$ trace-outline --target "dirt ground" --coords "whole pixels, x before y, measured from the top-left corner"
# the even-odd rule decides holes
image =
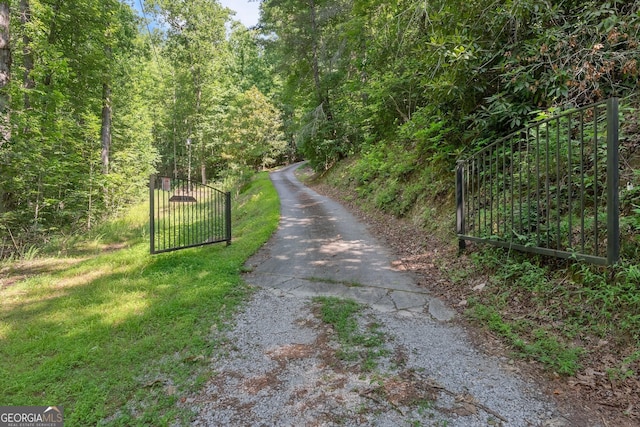
[[[390,247],[397,256],[396,266],[414,272],[420,285],[428,288],[430,292],[444,300],[461,314],[458,321],[466,329],[479,349],[491,355],[509,355],[512,351],[497,336],[466,319],[464,315],[466,298],[472,293],[473,283],[452,283],[442,271],[468,267],[471,261],[465,256],[459,256],[457,245],[440,240],[406,221],[377,212],[365,212],[352,202],[356,198],[327,185],[311,182],[311,186],[318,192],[339,201],[365,223],[369,225],[370,232]],[[572,377],[561,376],[544,369],[540,363],[513,358],[514,369],[536,381],[556,399],[559,405],[574,414],[580,414],[585,426],[597,424],[620,427],[640,425],[640,381],[637,375],[615,383],[610,381],[603,367],[608,361],[612,363],[621,359],[614,349],[604,344],[586,349],[589,355],[582,362],[582,370]],[[486,279],[478,276],[474,281],[479,283]],[[301,173],[312,174],[309,169]]]

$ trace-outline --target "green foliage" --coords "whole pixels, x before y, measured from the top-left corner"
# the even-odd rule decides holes
[[[521,356],[535,359],[560,374],[573,375],[580,369],[579,360],[584,351],[579,347],[575,347],[560,342],[552,335],[543,329],[537,328],[531,331],[532,325],[526,322],[519,324],[505,321],[497,311],[490,306],[479,304],[473,304],[473,316],[487,324],[488,328],[495,332],[505,339],[517,350]]]
[[[5,405],[45,405],[53,401],[65,407],[65,422],[71,426],[100,425],[164,425],[188,423],[193,414],[176,404],[179,395],[190,392],[202,386],[211,374],[207,362],[222,340],[213,330],[223,329],[233,312],[250,292],[240,278],[241,265],[275,232],[279,217],[279,200],[267,174],[260,174],[234,201],[234,243],[154,256],[148,254],[148,242],[141,241],[136,231],[147,228],[148,216],[138,214],[147,210],[149,206],[141,206],[128,217],[118,219],[116,226],[103,225],[104,243],[112,241],[108,228],[113,227],[133,239],[122,242],[125,249],[117,250],[110,244],[92,248],[94,241],[82,241],[70,251],[75,257],[41,258],[33,262],[5,263],[1,267],[15,283],[0,290],[0,356],[4,362],[0,370],[0,387]]]
[[[605,340],[620,348],[629,348],[632,354],[636,350],[640,336],[640,291],[637,286],[640,280],[640,270],[635,263],[622,262],[612,270],[587,264],[571,263],[562,269],[543,263],[544,259],[514,252],[507,256],[505,250],[486,248],[481,252],[474,252],[473,257],[476,269],[485,271],[491,278],[487,286],[471,301],[473,315],[502,336],[524,355],[540,361],[558,372],[573,374],[579,363],[582,351],[575,341],[586,343]],[[608,366],[612,375],[624,376],[634,362],[630,361],[622,366]],[[505,316],[506,312],[528,314],[525,316]]]
[[[140,45],[136,29],[137,19],[131,7],[117,0],[85,0],[73,3],[31,0],[12,3],[12,9],[22,13],[13,13],[11,22],[13,59],[11,87],[11,117],[13,129],[11,140],[0,148],[0,237],[0,258],[34,244],[40,245],[57,233],[90,228],[99,220],[118,211],[131,202],[137,201],[156,160],[156,152],[151,146],[151,122],[144,94],[144,49]],[[101,111],[106,102],[113,108],[110,162],[112,174],[103,174],[101,160]],[[111,96],[105,99],[104,86],[111,88]]]
[[[279,85],[258,33],[230,20],[229,10],[213,0],[148,0],[141,3],[148,18],[156,20],[156,26],[141,22],[129,3],[122,0],[80,0],[75,2],[32,0],[11,1],[11,48],[14,56],[10,82],[12,133],[10,141],[0,147],[0,258],[25,252],[30,245],[43,245],[56,234],[90,229],[103,220],[144,196],[150,173],[220,182],[241,175],[245,168],[270,167],[291,158],[292,135],[283,136],[281,115],[270,98]],[[107,153],[103,136],[109,127],[112,139]],[[111,118],[102,115],[110,108]]]
[[[225,139],[223,156],[230,163],[251,167],[256,170],[273,166],[282,162],[287,152],[288,146],[281,131],[281,125],[279,113],[276,109],[254,85],[252,88],[238,95],[232,102],[225,124]]]

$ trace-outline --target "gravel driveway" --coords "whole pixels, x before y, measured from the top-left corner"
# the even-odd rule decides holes
[[[538,387],[519,378],[508,359],[489,357],[474,349],[464,330],[454,325],[454,312],[417,285],[409,273],[392,269],[392,256],[368,233],[367,229],[340,205],[302,185],[293,174],[299,163],[273,173],[272,178],[281,199],[281,222],[277,234],[246,264],[251,270],[245,280],[258,289],[251,300],[237,316],[231,330],[225,333],[225,343],[212,361],[213,379],[185,403],[198,413],[192,425],[302,426],[333,425],[418,426],[569,426],[574,424]],[[381,339],[375,368],[364,368],[361,359],[345,359],[334,329],[320,318],[318,297],[345,298],[356,301],[364,307],[357,314],[361,331],[374,330]]]

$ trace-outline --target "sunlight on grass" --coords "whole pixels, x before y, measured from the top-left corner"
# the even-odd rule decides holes
[[[100,227],[100,233],[64,250],[81,252],[82,257],[57,260],[49,258],[22,265],[2,266],[3,285],[0,289],[0,386],[3,405],[60,405],[65,407],[65,425],[152,425],[185,424],[191,416],[189,412],[176,406],[179,394],[196,390],[208,375],[207,361],[217,343],[211,339],[211,328],[220,329],[250,292],[239,276],[242,265],[275,231],[279,217],[277,196],[266,174],[260,174],[234,202],[234,240],[231,246],[217,245],[152,256],[148,255],[148,241],[144,239],[147,219],[144,205],[136,207],[130,215]],[[87,253],[87,248],[120,244],[124,249]],[[149,386],[156,383],[173,385],[169,394],[164,387]]]
[[[4,323],[0,323],[0,340],[6,339],[11,329],[9,325],[9,324]]]

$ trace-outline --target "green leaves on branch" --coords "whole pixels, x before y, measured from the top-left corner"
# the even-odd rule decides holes
[[[254,85],[252,88],[236,96],[233,101],[225,122],[225,134],[223,150],[223,156],[232,164],[240,166],[250,167],[257,170],[274,166],[282,162],[287,153],[288,145],[281,130],[280,113]]]

